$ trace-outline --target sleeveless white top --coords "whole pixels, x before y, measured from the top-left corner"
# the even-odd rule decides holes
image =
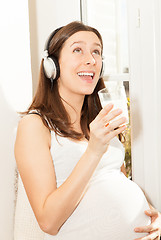
[[[137,184],[128,179],[120,170],[120,168],[124,161],[124,150],[123,146],[116,136],[115,138],[111,140],[107,151],[103,156],[93,174],[88,184],[86,192],[84,196],[75,210],[62,226],[57,235],[53,236],[45,233],[40,229],[28,200],[21,178],[19,175],[18,187],[18,191],[15,211],[14,232],[14,240],[99,240],[130,240],[141,237],[146,235],[146,233],[135,233],[133,228],[150,224],[151,222],[150,218],[145,215],[144,211],[150,208],[142,191]],[[66,180],[85,151],[89,142],[85,141],[79,141],[75,142],[67,138],[56,136],[52,130],[51,135],[51,149],[50,149],[55,169],[57,184],[57,188]]]
[[[142,191],[137,184],[128,179],[120,170],[120,168],[124,161],[124,149],[122,143],[116,137],[110,141],[109,148],[100,161],[95,171],[88,184],[86,193],[75,210],[59,230],[58,234],[54,236],[47,234],[45,234],[44,240],[99,240],[97,239],[106,240],[130,240],[147,235],[146,233],[135,233],[133,228],[150,224],[151,222],[149,217],[145,215],[144,211],[150,208]],[[54,132],[51,132],[51,152],[53,159],[58,187],[66,180],[79,160],[80,158],[87,148],[88,142],[84,141],[75,142],[67,138],[56,136]]]

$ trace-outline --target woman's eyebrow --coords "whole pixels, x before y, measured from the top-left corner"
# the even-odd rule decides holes
[[[85,44],[85,42],[83,41],[76,41],[78,42],[73,42],[70,46],[70,47],[74,45],[75,44],[81,43]],[[98,46],[102,49],[102,48],[101,44],[95,42],[95,43],[92,44]]]
[[[101,44],[97,43],[94,43],[94,45],[96,45],[100,47],[102,50],[102,48]]]
[[[70,46],[70,47],[75,44],[80,43],[86,43],[82,41],[76,41],[78,42],[73,42]]]

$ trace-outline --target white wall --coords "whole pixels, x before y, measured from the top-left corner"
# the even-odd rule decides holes
[[[14,0],[16,1],[6,0],[1,4],[0,11],[0,27],[1,31],[0,46],[1,57],[0,62],[1,69],[0,74],[0,112],[1,116],[0,121],[0,159],[1,163],[0,172],[0,187],[1,191],[0,204],[0,239],[7,240],[13,240],[13,223],[14,217],[15,195],[14,189],[15,177],[14,145],[16,128],[18,121],[18,116],[17,111],[25,111],[32,99],[32,77],[33,79],[33,85],[35,90],[38,78],[38,70],[44,46],[46,39],[51,31],[60,26],[74,20],[80,20],[80,9],[79,0],[47,0],[43,1],[37,0]],[[31,58],[30,55],[30,42],[31,44]],[[31,73],[31,62],[32,64],[32,76]],[[29,32],[29,24],[30,26],[30,35]]]
[[[1,165],[0,170],[0,187],[1,191],[0,202],[0,240],[9,240],[13,239],[13,227],[14,205],[15,195],[14,191],[15,169],[14,155],[13,151],[15,135],[15,130],[18,119],[17,111],[25,110],[31,100],[32,90],[30,60],[29,37],[28,8],[27,0],[22,1],[20,0],[6,0],[1,4],[0,11],[0,27],[1,31],[0,46],[0,54],[1,52],[0,63],[1,68],[0,75],[0,146],[0,161]]]
[[[30,31],[31,53],[32,72],[33,82],[33,92],[35,92],[38,80],[40,62],[41,60],[44,47],[46,40],[52,31],[61,26],[65,25],[70,22],[76,20],[80,20],[80,1],[78,0],[47,0],[43,1],[37,0],[29,0],[29,4],[30,26]]]

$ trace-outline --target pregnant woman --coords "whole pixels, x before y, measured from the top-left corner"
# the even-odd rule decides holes
[[[44,240],[121,240],[144,239],[159,239],[161,231],[161,216],[147,201],[141,189],[124,175],[124,149],[120,140],[122,132],[127,128],[124,124],[127,120],[123,117],[116,120],[114,119],[122,113],[120,109],[113,110],[113,104],[108,104],[102,110],[97,92],[104,87],[102,72],[103,65],[102,60],[103,45],[101,36],[97,30],[78,22],[73,22],[56,30],[50,35],[44,50],[44,58],[41,63],[38,89],[31,105],[19,123],[15,145],[15,155],[18,168],[26,193],[35,216],[40,227],[44,234]],[[108,124],[113,118],[113,122]]]

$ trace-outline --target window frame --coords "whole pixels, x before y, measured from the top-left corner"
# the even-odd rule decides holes
[[[128,5],[129,52],[130,64],[130,84],[131,116],[132,144],[132,175],[133,179],[144,191],[150,203],[160,211],[161,211],[161,148],[160,146],[161,142],[161,88],[161,71],[160,67],[161,57],[161,27],[160,23],[161,19],[161,2],[157,0],[152,1],[148,0],[137,1],[129,0]]]

